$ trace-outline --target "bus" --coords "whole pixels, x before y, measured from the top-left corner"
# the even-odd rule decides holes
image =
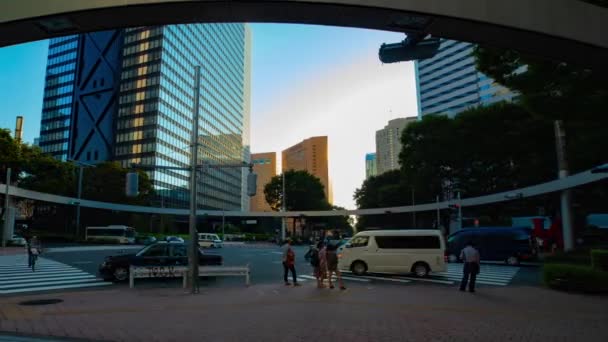
[[[103,227],[87,227],[86,230],[85,240],[92,242],[113,242],[121,244],[135,244],[135,229],[131,227],[122,225],[110,225]]]

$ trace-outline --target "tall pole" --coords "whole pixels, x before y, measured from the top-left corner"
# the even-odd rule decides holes
[[[285,173],[283,170],[282,177],[282,196],[281,211],[284,212],[286,211],[286,202],[285,181]],[[281,232],[281,244],[286,238],[286,226],[285,217],[282,217]]]
[[[226,211],[222,210],[222,240],[225,240],[225,212]]]
[[[80,235],[80,224],[81,208],[80,201],[82,194],[83,169],[83,165],[79,165],[79,175],[78,182],[77,197],[79,200],[77,204],[76,211],[76,236],[77,240]]]
[[[198,152],[199,101],[200,93],[200,66],[195,66],[195,79],[193,119],[193,125],[191,141],[190,180],[190,204],[189,227],[189,234],[191,246],[188,251],[188,261],[189,268],[188,272],[190,285],[190,293],[194,294],[198,293],[198,242],[198,238],[196,226],[197,194],[197,174]]]
[[[458,205],[458,229],[461,230],[462,230],[462,221],[463,223],[462,213],[461,196],[460,192],[457,193]]]
[[[560,196],[561,212],[562,228],[563,234],[564,250],[568,251],[574,249],[574,241],[572,225],[571,204],[571,192],[569,188],[561,192]],[[556,149],[558,165],[558,179],[566,178],[569,173],[566,152],[565,131],[562,120],[554,120],[554,127],[556,142]]]
[[[2,247],[6,247],[7,239],[7,235],[10,230],[9,227],[10,222],[9,221],[9,191],[11,176],[12,169],[7,167],[6,179],[6,183],[4,203],[4,220],[2,236]]]
[[[441,224],[440,219],[440,211],[439,206],[437,206],[436,213],[437,229],[440,229]],[[436,203],[439,204],[439,195],[437,195],[436,198]]]
[[[416,228],[416,213],[414,209],[412,212],[412,224],[413,224],[412,228]],[[413,187],[411,190],[412,204],[412,206],[415,206],[415,193]]]

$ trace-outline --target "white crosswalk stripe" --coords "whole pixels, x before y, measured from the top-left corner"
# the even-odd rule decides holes
[[[7,294],[53,290],[81,288],[111,285],[113,283],[103,281],[95,276],[72,266],[48,259],[39,257],[36,263],[36,268],[35,273],[27,264],[27,257],[22,255],[14,256],[0,256],[0,295]]]
[[[480,269],[480,273],[477,275],[476,282],[478,284],[482,284],[500,286],[504,286],[508,285],[518,272],[520,268],[513,266],[505,266],[482,264]],[[447,272],[433,273],[432,272],[431,279],[449,280],[459,282],[462,280],[463,272],[463,264],[453,263],[449,263]]]
[[[383,281],[400,282],[406,283],[412,281],[435,283],[448,285],[458,283],[462,280],[463,272],[463,264],[447,264],[448,271],[444,272],[440,272],[432,273],[428,278],[417,278],[413,276],[377,273],[372,276],[368,275],[360,276],[353,276],[353,278],[360,279],[370,279]],[[499,286],[507,286],[516,275],[520,268],[518,267],[482,264],[476,279],[476,284],[481,284]],[[352,274],[349,270],[342,270],[342,273]]]

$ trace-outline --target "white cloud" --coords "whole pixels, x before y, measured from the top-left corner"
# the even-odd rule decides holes
[[[349,208],[355,207],[352,195],[365,178],[365,165],[364,158],[366,153],[375,151],[375,131],[383,127],[391,119],[396,117],[415,116],[417,112],[414,72],[413,63],[404,63],[383,65],[375,58],[369,57],[344,65],[334,65],[332,69],[322,70],[290,89],[277,89],[277,98],[275,102],[252,113],[252,152],[280,151],[308,137],[322,135],[327,135],[329,140],[330,178],[333,184],[335,204]]]

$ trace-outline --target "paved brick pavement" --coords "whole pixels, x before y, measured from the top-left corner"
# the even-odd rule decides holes
[[[32,334],[43,336],[66,336],[97,341],[250,341],[428,341],[608,341],[608,298],[568,294],[532,287],[484,288],[475,294],[462,293],[453,288],[429,285],[396,286],[388,285],[352,284],[347,291],[319,290],[310,284],[297,288],[278,285],[230,286],[218,288],[202,288],[200,294],[192,296],[179,289],[117,289],[15,297],[0,297],[0,331],[7,333]],[[64,303],[45,306],[20,306],[19,301],[45,298],[60,298]]]

